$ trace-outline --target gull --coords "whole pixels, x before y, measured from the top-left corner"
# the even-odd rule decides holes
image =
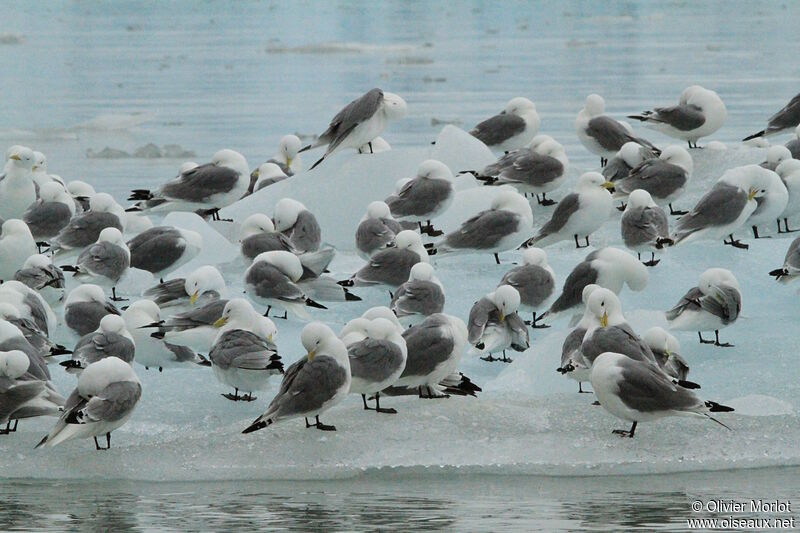
[[[428,263],[417,263],[411,268],[408,280],[396,290],[390,304],[391,309],[399,319],[408,324],[418,323],[428,316],[442,312],[445,304],[445,296],[443,286],[437,277],[433,267]]]
[[[334,116],[326,130],[318,138],[314,143],[299,150],[300,153],[316,147],[326,146],[325,154],[308,169],[312,170],[330,155],[342,149],[350,148],[357,149],[364,145],[369,143],[383,132],[389,120],[401,119],[407,114],[407,104],[399,95],[374,88],[350,103]]]
[[[789,129],[793,129],[800,125],[800,94],[796,94],[789,103],[771,117],[769,118],[767,128],[749,136],[743,139],[745,141],[760,137],[764,137],[774,135]]]
[[[547,328],[551,326],[536,323],[542,318],[541,314],[537,319],[536,311],[542,308],[543,304],[554,294],[555,288],[554,272],[547,262],[547,256],[544,250],[535,247],[522,250],[522,265],[512,268],[502,278],[498,286],[507,285],[514,287],[520,295],[520,310],[532,313],[532,318],[530,325],[534,328]]]
[[[582,294],[586,285],[595,284],[619,294],[626,284],[633,291],[642,291],[647,285],[649,277],[648,270],[641,262],[623,250],[611,247],[607,247],[592,252],[580,263],[575,267],[565,280],[561,293],[544,315],[553,315],[575,309],[579,313],[583,313],[582,304]]]
[[[355,237],[356,246],[359,256],[366,260],[377,251],[385,248],[394,246],[394,238],[402,229],[401,225],[393,218],[389,206],[383,201],[374,201],[368,205],[366,214],[362,218],[356,230]]]
[[[686,141],[690,148],[698,148],[697,142],[700,138],[709,136],[721,128],[725,121],[727,114],[726,107],[716,92],[696,85],[685,88],[681,94],[677,105],[664,107],[657,107],[637,115],[629,115],[628,118],[639,120],[649,127],[670,137]]]
[[[141,189],[133,190],[128,199],[137,203],[128,210],[139,211],[161,211],[200,210],[205,215],[211,215],[213,219],[219,219],[218,211],[240,199],[247,191],[250,180],[250,172],[245,158],[238,152],[228,149],[224,149],[215,153],[210,163],[197,166],[181,172],[178,177],[154,190]]]
[[[800,159],[800,125],[799,123],[794,132],[795,137],[786,143],[785,147],[790,150],[793,159]]]
[[[119,230],[110,226],[102,230],[96,243],[88,247],[79,255],[75,266],[62,266],[63,271],[74,272],[73,276],[79,280],[87,279],[101,285],[110,285],[112,292],[112,301],[122,301],[127,299],[116,297],[116,286],[130,266],[130,252]]]
[[[631,170],[646,160],[657,157],[651,150],[635,142],[626,142],[620,149],[615,156],[611,158],[602,170],[602,174],[608,181],[615,182],[628,176]]]
[[[49,305],[54,306],[62,302],[65,296],[65,280],[63,272],[60,268],[54,265],[48,256],[40,254],[35,254],[27,258],[20,269],[14,274],[14,279],[24,284],[39,293]]]
[[[6,424],[5,429],[0,429],[0,435],[6,435],[17,430],[19,419],[43,416],[59,416],[61,410],[65,400],[55,392],[49,381],[36,378],[28,373],[30,361],[27,355],[19,350],[0,351],[0,425]],[[12,429],[11,425],[12,419],[15,423]]]
[[[223,394],[222,396],[233,401],[253,401],[257,399],[252,392],[265,389],[270,376],[283,373],[283,366],[274,341],[277,331],[273,322],[268,318],[260,316],[248,301],[240,298],[228,300],[221,317],[214,323],[215,327],[221,328],[209,352],[209,359],[215,376],[219,382],[234,388],[234,394]],[[248,394],[239,395],[240,390]]]
[[[545,206],[555,205],[555,201],[546,198],[546,194],[560,187],[566,178],[566,171],[568,164],[568,160],[562,145],[554,140],[545,141],[532,146],[539,139],[535,138],[530,145],[507,153],[499,158],[498,161],[486,167],[480,172],[468,171],[486,185],[513,185],[521,194],[535,194],[539,204]]]
[[[135,361],[149,370],[150,367],[157,368],[159,372],[168,367],[190,364],[200,364],[201,360],[193,350],[184,346],[174,345],[151,336],[151,330],[146,327],[161,320],[161,311],[158,305],[149,299],[141,299],[131,304],[122,314],[127,329],[133,339],[135,347]]]
[[[221,316],[228,299],[218,299],[184,312],[173,315],[164,320],[147,325],[148,329],[156,327],[156,331],[150,334],[154,339],[163,340],[170,344],[189,347],[198,352],[208,352],[219,331],[214,325]]]
[[[659,157],[645,160],[631,170],[628,175],[614,182],[614,198],[624,198],[635,190],[639,189],[647,191],[659,205],[669,205],[671,215],[683,215],[687,212],[675,210],[671,204],[684,193],[690,175],[693,170],[693,161],[690,154],[682,147],[673,145],[665,148]]]
[[[435,160],[425,160],[419,165],[416,175],[413,179],[399,181],[395,194],[385,198],[385,203],[389,206],[392,216],[401,222],[405,221],[417,223],[421,233],[426,234],[432,237],[439,236],[443,233],[432,226],[431,221],[447,210],[454,200],[453,175],[449,168],[442,162]],[[421,225],[424,220],[426,225]]]
[[[39,246],[45,245],[46,241],[58,235],[61,230],[65,228],[75,214],[76,210],[75,202],[61,184],[52,181],[44,184],[39,190],[39,199],[28,207],[23,215],[23,219],[28,226],[34,238]]]
[[[775,280],[785,284],[790,282],[800,275],[800,236],[792,241],[786,253],[783,266],[780,268],[770,271],[769,275],[775,277]]]
[[[127,242],[127,246],[130,251],[130,267],[148,271],[163,281],[163,277],[176,270],[196,257],[203,248],[203,238],[198,232],[171,226],[156,226],[139,234]]]
[[[9,149],[7,155],[7,161],[4,168],[4,175],[0,181],[0,219],[4,220],[15,219],[22,219],[25,211],[36,199],[36,189],[31,174],[34,157],[33,151],[28,148],[20,146],[14,146]]]
[[[0,302],[0,319],[9,322],[18,328],[23,334],[26,340],[44,357],[68,354],[72,352],[62,345],[52,342],[47,335],[34,321],[29,318],[23,318],[19,310],[11,304],[6,302]]]
[[[542,247],[564,240],[574,239],[577,248],[589,247],[589,235],[598,229],[611,216],[613,209],[613,200],[608,191],[614,185],[597,172],[587,172],[580,176],[576,190],[563,198],[556,207],[549,221],[542,226],[535,236],[524,243],[525,247],[537,246]],[[579,242],[579,237],[584,237],[586,242],[584,247]]]
[[[79,374],[87,369],[89,365],[102,359],[110,357],[116,357],[131,365],[135,355],[135,344],[132,336],[126,327],[126,322],[121,316],[110,314],[103,317],[97,330],[82,337],[75,346],[71,358],[59,364],[70,373]]]
[[[344,286],[357,286],[384,285],[393,289],[398,287],[408,280],[411,268],[416,264],[422,262],[428,263],[428,253],[422,243],[420,235],[416,232],[409,230],[403,230],[395,236],[395,247],[379,251],[370,258],[367,264],[354,274],[351,278],[338,282]]]
[[[25,337],[21,330],[11,322],[4,320],[0,320],[0,351],[6,351],[17,350],[21,351],[28,357],[29,361],[27,372],[33,379],[39,379],[50,382],[51,377],[47,364],[42,353],[33,346]]]
[[[462,223],[458,229],[446,234],[436,246],[435,253],[442,255],[450,253],[489,253],[493,255],[497,264],[500,264],[499,253],[518,248],[531,233],[533,216],[529,202],[521,195],[514,190],[500,190],[492,201],[489,209],[480,212]]]
[[[305,417],[306,428],[313,427],[325,431],[336,431],[335,426],[323,424],[319,419],[320,415],[343,400],[349,392],[351,383],[351,371],[347,348],[328,326],[319,322],[312,322],[304,327],[300,335],[302,344],[307,354],[289,367],[285,372],[279,391],[265,412],[243,431],[243,434],[253,432],[285,419]],[[315,424],[308,423],[309,417],[315,417]]]
[[[42,152],[34,151],[34,159],[32,169],[31,177],[40,191],[45,184],[52,182],[59,183],[63,188],[64,184],[59,176],[48,174],[47,170],[47,161],[46,157]]]
[[[90,209],[84,213],[73,217],[67,225],[51,241],[51,250],[58,252],[64,250],[82,249],[96,242],[102,230],[109,227],[115,228],[121,232],[125,231],[125,212],[108,193],[97,193],[89,199]]]
[[[115,357],[109,357],[89,365],[79,377],[77,386],[65,402],[64,411],[54,428],[35,447],[52,447],[72,439],[93,437],[97,450],[110,449],[111,433],[127,422],[141,397],[142,388],[138,378],[130,365]],[[106,435],[106,447],[102,449],[96,437]]]
[[[782,161],[793,159],[792,153],[787,147],[779,145],[768,147],[766,159],[760,165],[761,167],[774,171]]]
[[[349,390],[350,394],[361,394],[364,410],[373,410],[377,413],[396,414],[395,408],[380,408],[380,392],[395,383],[404,370],[407,358],[407,349],[405,341],[392,322],[383,318],[378,318],[367,322],[366,327],[366,338],[357,342],[346,344],[348,352],[352,379]],[[375,399],[375,408],[370,408],[367,403],[367,395],[373,395]]]
[[[661,261],[655,259],[655,250],[662,250],[665,246],[673,244],[669,234],[668,218],[664,210],[657,206],[650,195],[646,190],[637,189],[630,194],[627,205],[621,219],[621,236],[626,247],[637,253],[637,257],[641,260],[641,253],[650,251],[652,260],[642,263],[646,266],[656,266]]]
[[[775,171],[784,183],[788,193],[788,200],[786,208],[781,215],[784,221],[785,230],[781,231],[780,224],[778,233],[789,233],[797,231],[789,229],[788,222],[788,218],[792,217],[800,213],[800,162],[796,159],[790,159],[780,163]]]
[[[420,324],[409,328],[403,332],[402,336],[406,342],[407,354],[406,364],[402,374],[395,382],[393,386],[383,391],[385,395],[403,394],[407,391],[415,391],[421,399],[447,398],[451,394],[473,394],[481,389],[476,387],[462,374],[455,374],[467,343],[468,334],[466,325],[460,318],[438,313],[428,317]]]
[[[529,348],[529,335],[525,324],[517,312],[520,302],[519,292],[513,287],[509,285],[501,285],[493,292],[486,295],[474,304],[469,314],[468,325],[468,340],[477,353],[489,353],[480,359],[490,362],[497,360],[508,363],[513,361],[506,357],[505,351],[509,348],[522,353]],[[502,351],[502,358],[496,359],[491,354]]]
[[[266,214],[256,213],[246,218],[242,225],[240,232],[241,252],[247,264],[251,264],[253,259],[263,252],[283,250],[293,253],[298,256],[302,265],[316,276],[320,275],[325,271],[335,255],[335,250],[329,246],[324,246],[314,252],[303,252],[295,247],[291,240],[280,231],[276,231],[273,221]]]
[[[0,302],[8,303],[14,306],[19,312],[21,317],[31,321],[46,335],[55,335],[57,326],[57,317],[49,305],[39,293],[20,282],[15,280],[10,280],[0,285]]]
[[[540,119],[533,102],[523,97],[515,97],[508,102],[503,111],[479,123],[469,133],[490,148],[494,150],[506,152],[520,148],[528,144],[538,132],[540,124]]]
[[[16,219],[9,219],[4,221],[0,227],[0,281],[4,281],[13,279],[15,274],[29,257],[38,253],[36,243],[27,225],[22,220]]]
[[[279,165],[271,162],[267,162],[262,164],[250,174],[250,184],[248,188],[248,193],[252,193],[284,180],[289,177]]]
[[[296,135],[289,134],[284,136],[280,139],[277,153],[266,162],[275,165],[287,176],[292,176],[302,170],[302,162],[298,154],[302,146],[301,141]]]
[[[613,433],[625,437],[633,437],[638,422],[654,420],[666,416],[695,416],[707,418],[727,428],[724,424],[712,417],[709,413],[734,411],[730,407],[699,399],[692,391],[673,383],[668,376],[650,364],[632,359],[625,355],[612,352],[605,352],[597,357],[591,369],[591,382],[595,393],[601,406],[614,416],[632,422],[631,430],[614,430]]]
[[[205,265],[194,270],[184,278],[174,278],[161,283],[144,291],[143,296],[150,299],[161,308],[174,307],[185,309],[203,305],[210,302],[217,300],[226,295],[227,291],[226,283],[220,272],[214,266]]]
[[[294,254],[283,251],[272,251],[259,254],[244,274],[245,291],[253,300],[268,307],[265,316],[268,316],[272,307],[276,307],[293,313],[304,320],[310,317],[306,308],[311,307],[321,309],[328,309],[310,298],[304,289],[311,288],[310,284],[301,287],[299,283],[303,275],[303,268],[298,258]],[[342,294],[342,299],[353,299],[357,298],[352,295],[348,298],[349,292],[334,282],[337,292]]]
[[[91,284],[83,284],[71,290],[66,299],[64,309],[64,322],[67,327],[80,337],[96,330],[99,326],[101,319],[108,314],[120,315],[120,311],[116,308],[112,302],[106,300],[105,293],[101,287]]]
[[[687,363],[680,354],[680,343],[676,338],[661,327],[652,327],[643,334],[642,338],[652,351],[660,368],[668,375],[679,380],[686,380],[689,372],[689,367]]]
[[[562,344],[561,363],[557,371],[563,375],[575,380],[579,383],[579,393],[591,393],[591,391],[582,391],[582,382],[589,381],[590,372],[592,363],[584,357],[581,348],[584,338],[589,327],[595,324],[595,316],[586,308],[578,324],[565,338]],[[592,292],[599,288],[599,285],[589,284],[582,289],[582,301],[585,307]]]
[[[300,253],[313,252],[320,249],[321,241],[321,229],[315,217],[301,202],[288,198],[283,198],[276,203],[273,214],[273,221],[276,231],[283,233]]]
[[[778,231],[780,234],[780,218],[788,206],[789,198],[789,193],[786,186],[778,174],[771,170],[767,170],[763,175],[767,183],[765,195],[756,197],[757,207],[748,218],[744,224],[751,226],[755,239],[763,238],[759,236],[758,226],[767,225],[777,221]]]
[[[80,180],[74,180],[67,183],[65,187],[67,191],[73,198],[77,212],[84,212],[90,210],[89,202],[90,198],[96,194],[95,189],[89,184]]]
[[[733,233],[742,226],[758,206],[756,198],[763,197],[767,192],[769,181],[767,174],[771,172],[756,165],[748,165],[727,170],[709,192],[704,195],[690,212],[679,219],[676,225],[673,240],[676,244],[704,239],[719,239],[729,235],[731,241],[725,240],[724,244],[747,250],[749,246],[733,238]]]
[[[697,331],[701,344],[711,344],[721,347],[733,347],[730,343],[719,343],[719,330],[734,323],[740,315],[742,298],[738,282],[733,273],[728,270],[720,268],[710,268],[701,274],[698,285],[690,289],[666,315],[671,330]],[[702,331],[715,331],[715,340],[705,340],[702,336]]]
[[[586,99],[585,106],[577,115],[575,126],[579,140],[584,147],[601,158],[601,166],[605,166],[608,159],[616,154],[626,142],[636,142],[657,154],[660,152],[649,141],[635,136],[628,125],[622,123],[604,114],[605,102],[601,95],[591,94]]]

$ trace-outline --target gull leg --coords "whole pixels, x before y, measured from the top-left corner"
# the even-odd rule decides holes
[[[106,449],[110,449],[111,438],[111,434],[109,431],[106,435],[107,445]]]
[[[730,343],[720,343],[719,338],[719,330],[715,330],[715,341],[713,344],[718,347],[733,347],[734,345]]]
[[[495,252],[494,257],[497,265],[501,264],[500,261],[499,257],[497,253],[496,254]]]
[[[543,329],[550,328],[551,326],[547,324],[537,324],[538,321],[542,320],[543,316],[544,315],[541,315],[537,318],[536,312],[534,310],[532,313],[532,319],[531,324],[530,324],[533,329]]]
[[[601,167],[605,167],[607,163],[607,158],[602,157],[600,158],[601,162]]]
[[[669,207],[670,211],[670,215],[678,216],[687,214],[689,212],[687,211],[679,210],[675,210],[670,202]]]
[[[785,229],[784,233],[790,233],[800,231],[800,230],[795,229],[795,230],[790,229],[788,225],[788,218],[784,218],[784,221]]]
[[[630,430],[613,430],[612,433],[615,434],[625,437],[633,438],[637,424],[637,422],[633,422],[631,427]]]
[[[753,225],[752,228],[754,234],[754,238],[756,239],[765,238],[770,238],[770,236],[764,237],[759,237],[757,225]]]
[[[100,450],[102,449],[99,444],[96,436],[95,435],[94,440],[96,448],[96,450]]]
[[[714,341],[712,340],[707,340],[702,337],[702,333],[698,331],[698,335],[700,343],[703,344],[714,344]]]
[[[723,241],[723,244],[732,246],[736,248],[743,249],[749,249],[749,245],[747,244],[741,243],[741,241],[734,239],[733,234],[730,234],[730,241],[726,240]]]
[[[644,265],[648,267],[653,267],[657,265],[660,261],[655,259],[654,252],[651,252],[651,260],[646,262],[643,262]]]
[[[589,241],[589,237],[590,236],[586,235],[585,240],[586,244],[585,247],[589,247],[590,245]]]
[[[507,357],[506,355],[506,351],[504,349],[503,352],[503,356],[499,361],[506,363],[512,363],[513,361],[512,359]]]
[[[372,143],[371,141],[369,142],[368,143],[370,149],[370,153],[372,154],[374,153]]]
[[[271,310],[272,306],[270,305],[268,305],[267,309],[264,315],[262,316],[267,317],[269,317],[269,314]]]
[[[116,302],[123,301],[128,301],[128,299],[127,298],[117,297],[115,287],[112,287],[112,296],[111,300]]]
[[[237,401],[241,400],[238,394],[238,388],[235,388],[235,392],[233,395],[229,393],[223,394],[221,395],[224,397],[232,401]]]
[[[314,427],[315,425],[308,422],[308,417],[304,418],[305,422],[305,427],[308,428]]]
[[[551,199],[547,199],[546,197],[546,193],[542,193],[542,200],[538,202],[540,205],[545,206],[551,206],[557,204],[557,202]],[[537,201],[538,199],[538,194],[537,196]]]
[[[316,419],[316,423],[315,425],[318,430],[325,431],[336,431],[336,430],[335,426],[331,425],[326,425],[320,422],[319,420],[319,416],[317,414]]]
[[[593,394],[593,392],[591,391],[583,391],[582,388],[582,382],[579,382],[579,393],[586,394]]]
[[[364,410],[372,410],[372,408],[368,407],[366,396],[365,394],[360,395],[362,396],[363,406]],[[377,400],[377,397],[376,398]]]
[[[375,409],[377,413],[391,414],[395,414],[397,413],[396,409],[392,408],[381,408],[379,403],[379,399],[380,397],[379,392],[375,394],[376,407]]]

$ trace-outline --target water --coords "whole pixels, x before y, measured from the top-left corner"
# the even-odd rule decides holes
[[[254,166],[272,155],[282,134],[318,134],[341,105],[375,85],[400,94],[409,102],[409,117],[391,125],[385,136],[395,147],[427,145],[442,128],[436,121],[453,121],[465,128],[498,111],[512,96],[525,95],[536,101],[544,131],[564,144],[572,164],[584,169],[598,162],[577,143],[572,123],[588,92],[604,94],[609,112],[618,117],[675,100],[684,87],[695,82],[716,90],[728,105],[728,122],[713,138],[730,144],[755,131],[797,91],[798,4],[766,2],[485,3],[476,1],[456,4],[327,2],[257,3],[55,3],[5,2],[0,38],[1,89],[0,145],[21,142],[47,153],[51,171],[69,179],[83,179],[123,200],[130,188],[152,186],[173,175],[184,158],[97,159],[86,156],[107,147],[132,153],[148,143],[181,145],[203,162],[222,146],[238,149]],[[603,440],[615,421],[584,410],[575,394],[554,396],[551,385],[532,381],[530,395],[547,395],[547,400],[485,396],[480,431],[469,408],[412,406],[414,435],[427,430],[430,441],[409,443],[393,426],[379,430],[407,471],[370,471],[382,458],[380,447],[365,456],[352,450],[365,430],[377,430],[352,406],[336,415],[346,430],[326,444],[293,427],[276,428],[277,439],[232,441],[230,456],[214,457],[224,440],[261,411],[261,403],[244,410],[218,399],[207,377],[191,371],[179,388],[148,374],[142,406],[119,436],[120,448],[97,458],[90,443],[77,443],[46,457],[30,449],[51,421],[33,421],[3,445],[6,482],[0,483],[0,530],[114,530],[271,528],[345,530],[408,529],[683,530],[693,498],[788,497],[798,493],[797,468],[597,477],[544,477],[557,461],[562,473],[593,473],[602,461],[605,472],[649,472],[656,455],[659,471],[797,464],[797,415],[739,419],[734,436],[683,419],[643,427],[630,447]],[[783,343],[765,366],[759,357],[718,356],[694,361],[705,387],[728,395],[771,394],[791,403],[797,396],[795,342],[784,334],[772,340]],[[440,473],[412,466],[438,463],[479,465],[495,475]],[[258,481],[259,477],[336,477],[338,465],[325,452],[339,456],[348,479],[284,482]],[[738,330],[741,353],[754,354],[762,342]],[[471,454],[440,447],[450,436],[476,446]],[[660,278],[678,290],[697,274],[681,263],[680,280]],[[753,246],[780,261],[784,244],[762,243]],[[177,407],[172,420],[158,418],[159,402]],[[312,457],[318,468],[298,474],[296,461]],[[35,476],[53,481],[31,480],[28,464],[46,464]],[[777,306],[786,310],[795,302],[787,290]],[[572,253],[556,269],[561,273],[579,257]],[[531,376],[552,364],[527,364]],[[768,280],[763,280],[745,291],[765,292]],[[519,424],[519,435],[494,432]],[[668,139],[649,131],[647,137],[662,145]],[[757,317],[749,324],[765,327],[771,318]],[[630,297],[642,308],[651,294]],[[793,328],[790,315],[781,318],[784,332]],[[145,472],[142,457],[152,457],[153,471]],[[278,458],[279,465],[265,465],[264,453]],[[475,263],[487,280],[497,274]],[[516,382],[508,374],[495,390]],[[746,272],[766,270],[751,260]],[[178,483],[133,480],[193,479]],[[470,373],[481,365],[473,360],[465,365]],[[198,422],[198,405],[208,410]]]
[[[264,529],[294,531],[383,531],[390,530],[481,531],[537,530],[546,531],[686,531],[688,518],[725,517],[731,513],[691,512],[690,503],[723,498],[736,501],[790,499],[800,490],[800,469],[785,469],[655,476],[566,478],[507,476],[438,476],[434,474],[378,474],[335,482],[299,482],[135,483],[42,483],[19,481],[0,486],[0,530],[73,531],[100,530],[131,531]],[[735,514],[741,518],[774,518],[793,514],[749,513]]]

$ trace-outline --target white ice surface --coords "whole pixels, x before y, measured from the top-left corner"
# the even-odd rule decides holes
[[[362,411],[360,398],[354,396],[324,415],[322,421],[338,426],[334,434],[305,429],[301,420],[286,422],[247,436],[239,432],[262,413],[278,386],[278,378],[251,403],[233,403],[219,396],[227,391],[206,368],[169,369],[161,373],[135,365],[144,387],[142,399],[131,421],[113,434],[111,451],[97,453],[91,441],[73,442],[54,449],[33,450],[54,419],[22,420],[15,435],[0,437],[0,472],[7,477],[167,479],[320,478],[352,476],[369,469],[411,468],[434,473],[446,467],[464,472],[540,473],[549,475],[660,472],[739,468],[781,464],[800,464],[800,422],[797,412],[800,337],[797,333],[797,286],[776,284],[766,273],[780,265],[792,236],[753,241],[749,251],[737,250],[712,241],[671,248],[651,272],[647,290],[637,293],[625,289],[620,296],[628,319],[638,332],[665,322],[660,312],[672,306],[709,266],[731,268],[743,288],[743,317],[720,334],[736,348],[722,349],[698,344],[694,332],[678,332],[682,355],[691,365],[690,379],[702,383],[701,396],[734,406],[737,412],[719,416],[734,431],[694,418],[673,418],[639,425],[635,439],[620,439],[610,432],[625,425],[591,403],[593,396],[577,394],[575,382],[557,374],[561,344],[568,331],[566,316],[553,323],[551,329],[532,331],[532,348],[505,365],[465,356],[460,368],[485,390],[479,397],[424,401],[413,398],[387,398],[382,404],[399,408],[395,416]],[[331,266],[331,275],[343,279],[364,263],[348,250],[364,205],[391,192],[396,178],[412,175],[419,161],[439,153],[457,172],[460,149],[475,167],[491,159],[455,128],[447,128],[434,148],[400,149],[373,155],[339,154],[315,170],[269,188],[222,213],[239,221],[258,208],[270,214],[275,201],[285,194],[301,200],[317,215],[323,227],[323,238],[344,248]],[[504,253],[499,267],[489,255],[432,257],[447,294],[445,311],[465,319],[473,302],[495,286],[520,253]],[[235,224],[213,223],[213,227],[193,215],[175,213],[164,221],[202,233],[206,246],[199,259],[183,267],[186,271],[207,260],[220,265],[234,293],[242,287],[242,267],[233,259],[238,245],[226,241],[217,230],[234,236]],[[724,150],[692,151],[697,169],[680,208],[688,208],[728,167],[762,161],[764,150],[736,145]],[[365,301],[330,304],[330,310],[312,310],[313,317],[328,322],[335,329],[373,305],[389,304],[386,290],[356,289]],[[488,204],[493,188],[464,188],[441,223],[449,228]],[[566,242],[546,248],[560,287],[570,270],[592,249],[577,250]],[[298,338],[303,322],[275,320],[279,332],[277,343],[286,365],[303,355]],[[619,245],[619,213],[591,238],[593,245]],[[51,365],[56,387],[66,395],[74,385],[74,378]],[[571,168],[569,182],[552,196],[558,201],[583,169]],[[553,210],[533,205],[536,228]]]

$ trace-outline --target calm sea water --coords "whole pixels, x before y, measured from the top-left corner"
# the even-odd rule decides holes
[[[608,110],[618,116],[675,100],[684,87],[695,82],[717,90],[728,105],[729,119],[716,138],[730,143],[759,128],[765,119],[797,92],[800,6],[796,3],[758,2],[467,2],[442,4],[426,2],[16,2],[4,1],[0,37],[0,110],[0,144],[26,143],[47,153],[51,171],[69,179],[84,179],[122,199],[132,186],[148,186],[174,175],[181,159],[99,159],[86,156],[107,147],[132,153],[144,144],[178,144],[205,161],[220,147],[236,148],[254,165],[270,156],[284,133],[318,133],[340,106],[375,85],[402,94],[409,103],[409,118],[392,125],[385,137],[395,146],[428,143],[447,120],[466,127],[499,110],[512,96],[525,95],[536,101],[544,131],[565,144],[571,161],[583,164],[596,159],[579,147],[573,131],[574,116],[590,91],[606,96]],[[371,475],[353,480],[318,482],[214,482],[172,483],[17,481],[0,483],[0,530],[213,530],[269,528],[297,530],[503,530],[683,530],[693,499],[787,497],[800,493],[800,470],[782,469],[659,476],[592,478],[555,478],[500,476]],[[109,114],[134,117],[107,119],[104,125],[86,121]]]

